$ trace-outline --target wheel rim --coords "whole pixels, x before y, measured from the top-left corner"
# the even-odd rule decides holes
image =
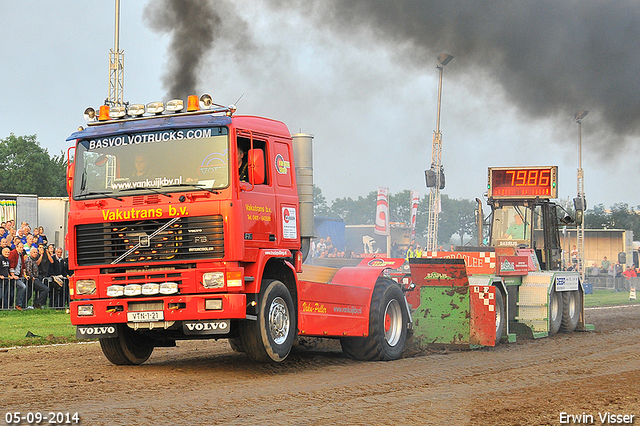
[[[288,308],[284,300],[280,297],[276,297],[272,302],[269,309],[269,328],[271,337],[276,344],[280,345],[284,343],[289,335],[290,321]]]
[[[388,303],[385,309],[385,339],[390,346],[396,346],[401,339],[403,323],[401,306],[396,299],[391,299]]]
[[[558,318],[559,310],[559,305],[557,299],[556,293],[553,293],[550,299],[550,316],[552,321],[554,321]]]

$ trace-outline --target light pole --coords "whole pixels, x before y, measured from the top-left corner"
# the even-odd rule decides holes
[[[580,110],[575,114],[574,119],[578,126],[579,139],[578,148],[578,158],[577,183],[577,194],[582,204],[582,208],[586,210],[586,205],[584,189],[584,175],[582,165],[582,140],[581,123],[588,113],[588,111]],[[578,271],[580,275],[581,280],[584,281],[585,270],[584,261],[584,218],[580,223],[577,228]]]
[[[446,53],[442,53],[437,56],[438,62],[436,67],[439,71],[438,100],[437,106],[436,129],[433,136],[431,169],[425,172],[428,187],[430,187],[429,212],[426,249],[428,251],[437,251],[438,220],[438,215],[440,208],[440,190],[444,188],[444,173],[441,165],[442,143],[442,135],[440,131],[440,121],[443,69],[454,57]]]

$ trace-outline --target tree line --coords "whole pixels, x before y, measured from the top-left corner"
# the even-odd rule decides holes
[[[60,155],[50,155],[47,149],[41,147],[36,135],[16,136],[12,133],[7,137],[0,140],[0,193],[35,194],[41,197],[62,197],[67,196],[66,185],[66,176],[67,162],[64,154],[61,150]]]
[[[471,244],[477,244],[476,231],[476,214],[477,204],[474,200],[450,198],[447,194],[441,194],[441,211],[438,217],[438,242],[446,247],[450,242],[456,245],[464,245],[461,236],[471,237]],[[377,192],[372,190],[364,197],[360,196],[356,199],[348,198],[338,198],[329,203],[326,199],[319,188],[314,186],[314,201],[315,215],[343,219],[347,225],[373,225],[375,220]],[[617,229],[632,230],[636,239],[640,239],[640,206],[631,207],[626,203],[616,203],[607,210],[603,204],[598,204],[585,212],[585,229]],[[410,224],[411,190],[404,190],[389,195],[389,214],[391,222]],[[416,236],[420,238],[426,238],[429,206],[429,192],[421,197],[418,208],[416,223]],[[569,213],[574,215],[569,200],[558,200],[559,204],[563,206]],[[483,204],[485,217],[489,212]]]

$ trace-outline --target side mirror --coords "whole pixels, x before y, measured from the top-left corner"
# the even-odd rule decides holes
[[[250,149],[248,152],[248,173],[249,183],[253,185],[264,184],[266,175],[264,155],[264,151],[260,149]]]

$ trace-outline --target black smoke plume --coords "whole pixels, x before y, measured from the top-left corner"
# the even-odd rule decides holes
[[[478,86],[491,77],[503,88],[507,99],[528,116],[542,118],[561,116],[572,118],[575,112],[582,109],[591,111],[589,119],[600,128],[604,136],[601,148],[609,142],[640,135],[640,51],[637,47],[640,39],[640,5],[630,0],[612,2],[596,0],[533,0],[529,1],[495,0],[374,0],[362,1],[340,0],[297,0],[294,5],[317,24],[351,37],[367,34],[373,42],[386,44],[396,48],[403,60],[421,67],[435,65],[437,53],[445,52],[454,55],[455,73],[447,70],[447,78],[464,77],[466,81],[475,76]],[[292,0],[271,0],[273,7],[292,7]]]
[[[224,41],[240,32],[245,30],[245,26],[233,11],[229,10],[231,6],[227,1],[200,0],[153,0],[145,8],[144,16],[147,25],[156,32],[169,34],[171,38],[168,54],[168,68],[163,78],[163,82],[169,98],[180,98],[184,99],[191,94],[197,94],[197,88],[200,74],[206,71],[206,56],[213,48],[215,42]]]

